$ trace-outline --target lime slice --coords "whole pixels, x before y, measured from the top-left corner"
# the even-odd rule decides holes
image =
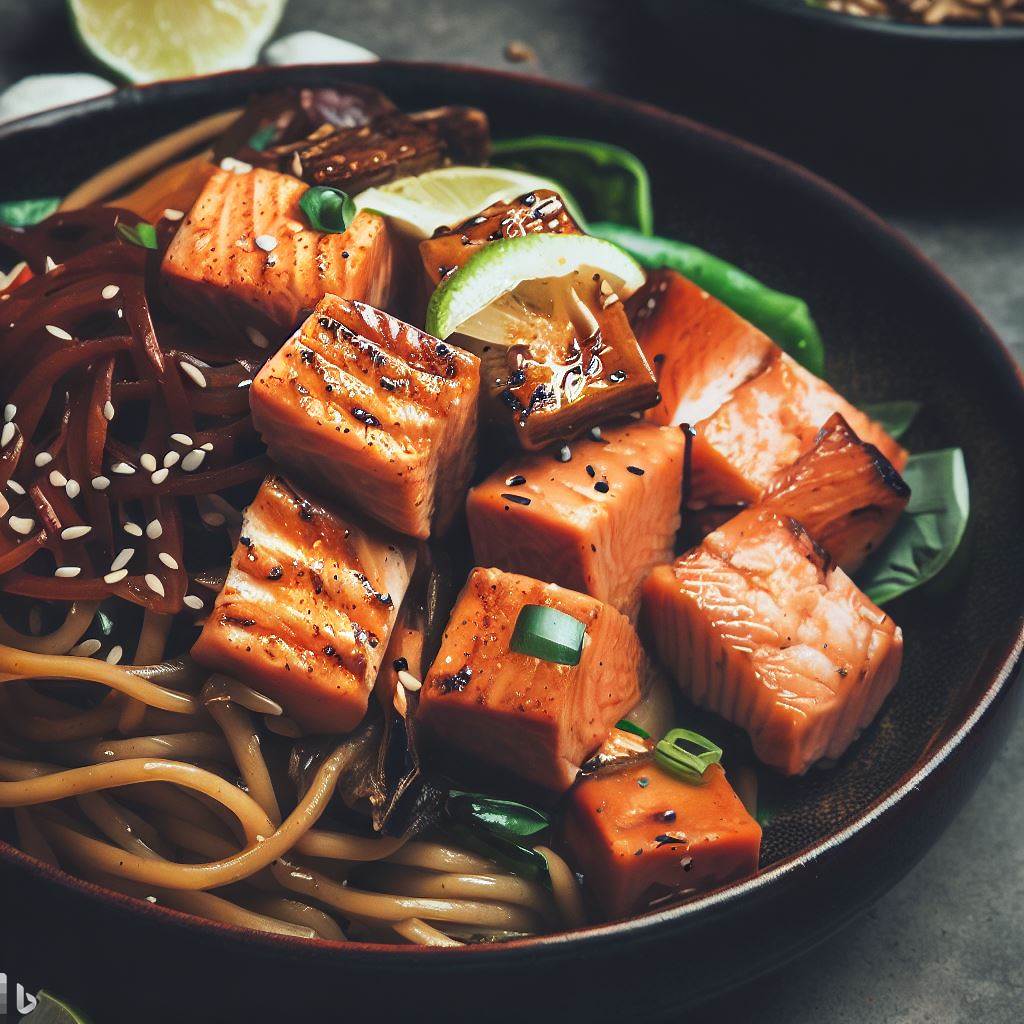
[[[247,66],[256,62],[259,52],[280,19],[286,0],[155,0],[69,0],[71,17],[83,45],[98,60],[132,82],[149,82],[159,79],[185,77]]]
[[[584,223],[576,203],[550,180],[534,174],[506,168],[454,166],[402,178],[377,188],[368,189],[355,197],[357,208],[372,210],[390,219],[401,229],[418,238],[429,238],[438,227],[456,225],[499,201],[508,202],[535,189],[549,189],[559,193],[571,215],[583,227]]]
[[[57,997],[43,990],[38,993],[36,1007],[22,1019],[33,1024],[88,1024],[88,1020],[80,1011],[76,1010]]]
[[[599,274],[620,298],[627,298],[644,283],[644,271],[633,259],[612,243],[584,235],[535,234],[492,242],[483,247],[434,291],[427,309],[426,331],[442,340],[456,333],[488,341],[506,342],[535,333],[537,322],[547,316],[550,308],[574,302],[570,278]]]

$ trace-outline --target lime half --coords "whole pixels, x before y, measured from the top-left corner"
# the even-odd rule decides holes
[[[59,998],[43,990],[38,993],[36,1007],[22,1019],[33,1024],[88,1024],[88,1019],[79,1011],[73,1008]]]
[[[559,193],[571,215],[582,226],[582,217],[572,198],[564,195],[559,187],[550,180],[531,173],[503,168],[485,167],[453,166],[399,179],[380,187],[366,190],[355,197],[357,208],[372,210],[390,219],[401,229],[418,238],[429,238],[439,226],[455,226],[499,201],[507,202],[536,189],[549,189]]]
[[[253,65],[280,18],[287,0],[96,0],[69,0],[71,17],[82,43],[97,60],[132,82],[147,82],[168,78],[186,77]]]
[[[572,289],[558,279],[599,275],[621,299],[627,298],[645,282],[644,273],[639,264],[614,244],[585,235],[534,234],[492,242],[482,248],[435,290],[428,307],[425,330],[442,340],[457,332],[477,339],[498,341],[515,339],[517,322],[536,324],[544,308]]]

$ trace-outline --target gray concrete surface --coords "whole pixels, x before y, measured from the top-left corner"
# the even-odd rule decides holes
[[[967,808],[913,872],[859,920],[800,963],[701,1013],[704,1019],[769,1024],[1017,1024],[1024,1018],[1024,719]],[[448,60],[524,70],[595,87],[622,82],[617,33],[634,30],[630,5],[599,0],[494,0],[292,0],[281,26],[281,33],[312,27],[348,38],[391,58]],[[962,286],[1024,362],[1024,194],[1014,205],[995,209],[910,211],[883,207],[881,211]],[[0,86],[34,70],[78,70],[85,66],[65,23],[63,0],[0,0]],[[506,43],[520,39],[534,51],[535,59],[514,66],[502,56]]]

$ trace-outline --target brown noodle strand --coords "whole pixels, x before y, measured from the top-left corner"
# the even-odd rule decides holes
[[[14,814],[18,833],[19,847],[26,853],[53,867],[60,867],[56,855],[45,836],[41,832],[30,811],[25,808],[16,808]]]
[[[142,626],[134,657],[135,664],[152,664],[162,662],[165,650],[167,638],[173,621],[173,615],[156,613],[148,608],[144,614]],[[117,729],[123,734],[128,734],[139,728],[146,711],[146,703],[127,697],[122,697],[122,710]]]
[[[285,896],[259,893],[251,893],[244,897],[245,903],[258,912],[273,918],[312,929],[318,937],[326,940],[342,942],[346,941],[345,933],[334,919],[323,911],[309,905]]]
[[[554,898],[563,924],[567,929],[581,927],[588,923],[579,884],[575,874],[561,856],[545,846],[538,846],[534,848],[545,857],[551,879]]]
[[[37,636],[22,633],[14,628],[0,614],[0,643],[38,654],[65,655],[79,642],[89,627],[99,606],[99,602],[72,601],[69,605],[64,622],[55,630],[50,633]]]
[[[449,947],[463,946],[463,943],[447,935],[418,918],[410,918],[393,925],[395,932],[412,943],[434,946]]]

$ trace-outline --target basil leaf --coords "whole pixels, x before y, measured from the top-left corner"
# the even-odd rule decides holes
[[[341,190],[326,186],[317,185],[309,188],[303,195],[299,202],[300,207],[312,227],[322,232],[337,233],[345,231],[356,215],[357,210],[353,199]]]
[[[892,438],[898,439],[904,435],[922,407],[922,403],[911,400],[895,400],[861,405],[862,411],[882,426]]]
[[[156,229],[153,225],[146,222],[140,222],[135,225],[128,225],[124,223],[117,223],[116,229],[119,236],[129,243],[140,247],[154,250],[158,248],[157,234]]]
[[[615,727],[620,730],[637,736],[643,739],[649,739],[650,735],[647,731],[638,725],[626,719],[617,722]]]
[[[959,447],[911,455],[902,474],[912,493],[906,510],[885,542],[857,574],[858,585],[877,604],[882,605],[933,579],[948,565],[962,542],[969,519],[969,487],[963,454]]]
[[[664,268],[675,270],[708,292],[767,334],[786,352],[817,376],[824,375],[825,361],[824,345],[805,300],[772,289],[737,267],[691,244],[656,236],[649,236],[622,225],[611,223],[590,224],[590,233],[617,244],[644,266],[651,269]]]
[[[528,838],[541,834],[550,827],[550,818],[543,812],[518,802],[494,798],[481,794],[454,790],[449,793],[446,807],[449,815],[454,821],[475,829],[513,841],[520,838]]]
[[[51,197],[10,201],[0,203],[0,223],[9,227],[20,228],[32,226],[42,221],[55,212],[60,203],[60,199]]]
[[[264,151],[274,139],[277,132],[277,127],[274,123],[270,123],[257,131],[248,139],[248,147],[258,152]]]
[[[550,889],[552,884],[546,858],[536,850],[494,834],[481,833],[465,826],[456,824],[449,827],[452,834],[467,846],[485,856],[497,861],[519,876],[531,880],[540,882]]]
[[[545,135],[533,135],[520,138],[497,140],[492,147],[492,163],[537,174],[553,180],[572,194],[588,217],[598,217],[628,225],[648,236],[653,230],[653,210],[649,177],[643,163],[633,154],[618,146],[598,141]]]

